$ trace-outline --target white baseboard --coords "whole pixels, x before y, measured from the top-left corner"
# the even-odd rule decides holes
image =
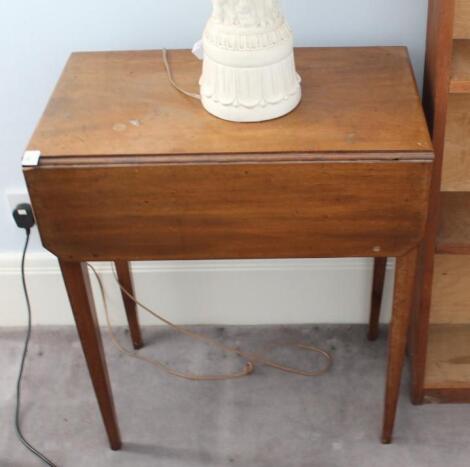
[[[331,260],[303,260],[164,262],[132,263],[137,295],[143,302],[156,309],[175,322],[182,324],[220,324],[229,325],[321,323],[364,323],[368,322],[372,273],[372,259],[335,259]],[[27,261],[27,281],[32,301],[34,325],[73,325],[73,320],[56,259],[47,253],[31,253]],[[26,321],[26,310],[22,291],[19,264],[20,259],[18,254],[2,254],[0,258],[0,326],[23,326]],[[113,280],[109,263],[97,263],[98,269],[103,275],[110,298],[113,320],[116,325],[125,325],[125,317],[118,289]],[[393,264],[389,264],[383,309],[382,320],[387,323],[390,317]],[[141,312],[141,324],[157,324],[154,319]],[[95,295],[101,323],[103,319],[101,303],[95,288]]]

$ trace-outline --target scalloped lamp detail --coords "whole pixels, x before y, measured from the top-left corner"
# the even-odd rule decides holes
[[[281,12],[278,0],[213,0],[213,13],[206,26],[203,37],[204,55],[203,71],[200,81],[202,104],[208,112],[224,120],[240,122],[256,122],[274,119],[287,114],[297,107],[301,100],[301,79],[296,70],[293,49],[293,35]]]

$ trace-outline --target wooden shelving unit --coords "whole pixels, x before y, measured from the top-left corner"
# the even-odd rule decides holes
[[[430,0],[428,36],[424,97],[425,108],[432,133],[436,154],[430,217],[424,249],[419,303],[419,307],[414,324],[412,352],[413,362],[413,398],[416,403],[431,402],[470,402],[470,0]]]

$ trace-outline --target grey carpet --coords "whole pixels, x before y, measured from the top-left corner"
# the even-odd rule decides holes
[[[111,452],[108,447],[76,333],[72,328],[35,329],[24,382],[22,421],[26,436],[60,466],[83,467],[117,466],[212,467],[238,466],[249,467],[357,467],[380,466],[467,467],[470,463],[470,405],[412,407],[408,395],[409,380],[406,371],[397,419],[395,442],[390,447],[379,444],[383,400],[386,347],[385,330],[377,343],[371,344],[365,340],[365,328],[361,326],[302,326],[298,327],[240,327],[199,329],[229,343],[255,349],[269,342],[308,341],[332,350],[336,363],[329,374],[313,380],[280,373],[268,368],[259,368],[251,378],[236,381],[194,383],[171,378],[144,363],[117,354],[105,332],[105,344],[124,444],[122,452]],[[0,392],[0,466],[5,467],[24,467],[40,465],[17,441],[13,430],[14,388],[23,335],[20,330],[1,330],[0,335],[0,366],[2,373]],[[162,328],[146,328],[143,333],[147,346],[144,353],[158,356],[181,369],[210,373],[236,369],[240,362]],[[289,363],[312,364],[312,357],[289,348],[275,351],[276,356]],[[122,329],[119,337],[129,343]]]

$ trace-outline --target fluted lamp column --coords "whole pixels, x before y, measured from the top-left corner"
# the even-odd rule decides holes
[[[204,53],[203,72],[200,81],[202,104],[208,112],[222,119],[239,122],[255,122],[274,119],[287,114],[297,107],[301,100],[301,79],[296,70],[293,48],[293,35],[282,14],[277,0],[213,0],[213,13],[206,26],[203,37]]]

